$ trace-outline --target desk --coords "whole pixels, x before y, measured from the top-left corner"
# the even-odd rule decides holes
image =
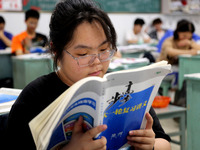
[[[175,136],[179,135],[180,137],[180,141],[178,141],[172,140],[173,143],[180,144],[181,150],[186,150],[186,146],[185,143],[186,139],[185,132],[186,127],[185,126],[185,116],[186,110],[185,108],[172,105],[167,106],[169,107],[163,108],[158,109],[160,108],[158,108],[154,109],[159,119],[174,118],[178,117],[179,119],[180,117],[179,130],[180,128],[179,132],[168,133],[169,136],[172,137],[170,136]]]
[[[0,79],[8,78],[12,78],[12,70],[11,55],[11,51],[7,50],[0,50]]]
[[[156,51],[157,49],[157,47],[153,46],[152,46],[149,44],[133,44],[135,45],[120,46],[117,47],[117,49],[121,52],[123,57],[125,58],[126,57],[138,58],[139,57],[143,54],[145,53],[143,52]]]
[[[184,74],[196,73],[200,73],[200,55],[193,56],[187,55],[181,55],[183,56],[179,56],[179,68],[178,83],[178,88],[181,89],[182,87],[182,86],[184,79]]]
[[[185,76],[187,87],[187,102],[186,100],[187,108],[187,138],[188,136],[187,145],[187,149],[190,150],[196,150],[200,148],[199,136],[200,134],[200,127],[199,123],[200,117],[200,73],[195,73],[197,74],[193,74],[187,75]]]
[[[32,53],[34,54],[29,54],[17,56],[13,56],[12,58],[13,70],[13,74],[14,88],[22,89],[29,83],[38,77],[49,73],[53,71],[53,61],[50,55],[51,54],[42,54]]]

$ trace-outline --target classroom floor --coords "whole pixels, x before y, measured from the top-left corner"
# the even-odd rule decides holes
[[[173,132],[174,131],[178,131],[179,129],[179,124],[172,119],[161,119],[160,122],[162,126],[166,133]],[[177,144],[175,144],[171,143],[171,150],[180,150],[180,146]],[[174,140],[178,140],[179,142],[179,136],[174,136],[173,138]]]

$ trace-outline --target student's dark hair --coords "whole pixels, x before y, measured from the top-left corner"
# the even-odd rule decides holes
[[[70,43],[72,41],[74,32],[79,25],[85,21],[91,23],[95,21],[99,22],[101,24],[107,39],[107,40],[110,44],[112,49],[116,49],[116,33],[114,28],[107,14],[98,7],[97,3],[96,3],[92,0],[63,0],[57,4],[52,14],[49,27],[50,27],[50,45],[49,45],[51,53],[54,55],[54,66],[57,70],[57,65],[58,61],[62,59],[62,53],[64,49],[64,47]]]
[[[177,24],[176,30],[174,32],[174,40],[178,40],[180,38],[178,36],[178,32],[189,32],[194,33],[195,29],[194,24],[191,22],[184,19],[182,20],[180,20]]]
[[[30,9],[26,11],[25,14],[25,21],[29,19],[27,18],[34,18],[39,19],[40,15],[38,11],[33,9]]]
[[[159,18],[157,18],[153,20],[152,25],[153,26],[157,24],[161,24],[162,22],[163,21]]]
[[[3,17],[1,15],[0,18],[0,23],[6,24],[5,23],[5,21]]]
[[[134,21],[134,25],[139,25],[143,26],[145,23],[143,19],[139,18],[138,18]]]

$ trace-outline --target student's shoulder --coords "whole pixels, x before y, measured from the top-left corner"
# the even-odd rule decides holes
[[[30,82],[30,84],[28,84],[28,87],[32,87],[41,88],[55,84],[58,80],[58,78],[55,72],[51,72],[53,73],[50,73],[46,75],[41,76],[34,80],[35,81]]]
[[[23,32],[22,32],[14,36],[13,38],[17,38],[15,39],[20,38],[24,38],[28,36],[27,32],[25,31]]]
[[[5,31],[4,30],[4,34],[8,37],[13,37],[13,34],[9,32]]]

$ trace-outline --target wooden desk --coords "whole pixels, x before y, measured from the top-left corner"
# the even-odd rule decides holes
[[[38,77],[49,73],[53,71],[53,61],[50,55],[51,54],[37,54],[33,53],[35,54],[30,54],[17,56],[13,56],[12,58],[13,70],[13,74],[14,88],[22,89],[29,83]]]
[[[186,150],[186,146],[185,144],[186,140],[185,131],[186,127],[185,126],[185,120],[186,114],[185,116],[186,110],[184,107],[180,107],[172,105],[167,106],[169,107],[163,108],[158,108],[154,109],[159,119],[176,118],[180,118],[179,129],[180,129],[179,132],[168,133],[168,134],[170,137],[179,135],[180,137],[180,141],[178,141],[172,140],[172,142],[176,144],[180,144],[181,150]]]
[[[9,51],[5,50],[0,50],[0,79],[8,78],[12,78],[12,70],[11,55],[11,51],[7,50]]]
[[[199,136],[200,134],[200,124],[199,126],[200,120],[199,122],[200,118],[200,73],[195,73],[197,74],[193,74],[187,75],[185,76],[187,87],[187,102],[186,100],[187,108],[187,145],[187,149],[190,150],[196,150],[200,148]]]
[[[199,73],[200,73],[200,55],[193,56],[185,55],[181,55],[183,56],[179,56],[179,68],[178,83],[178,88],[181,89],[182,87],[182,86],[184,79],[184,74]]]

